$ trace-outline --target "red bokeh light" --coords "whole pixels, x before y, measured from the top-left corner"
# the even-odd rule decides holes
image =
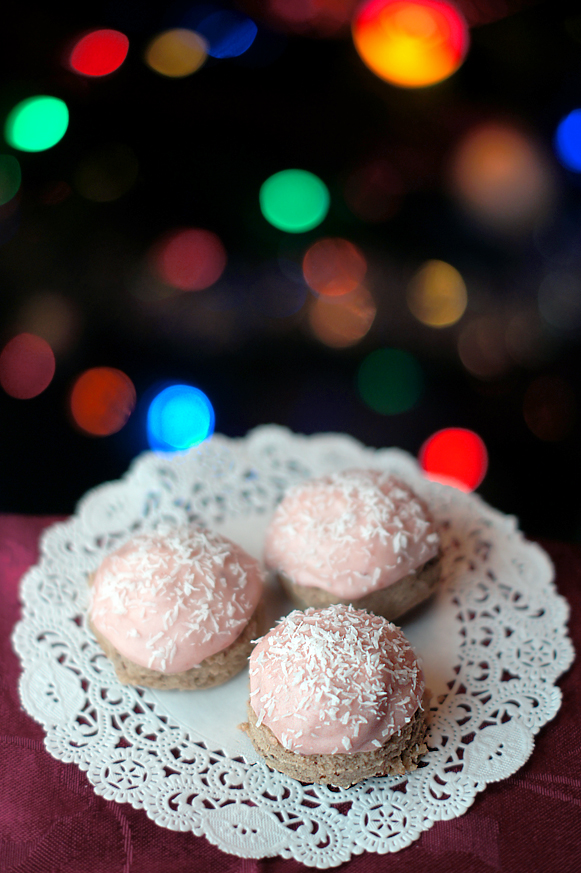
[[[11,339],[6,345],[0,355],[0,383],[7,394],[18,399],[29,399],[38,395],[48,387],[54,375],[55,369],[55,357],[50,345],[41,337],[28,333],[21,333]]]
[[[467,492],[472,491],[478,487],[486,475],[488,464],[488,455],[485,444],[475,432],[461,428],[447,428],[437,432],[427,439],[419,451],[419,462],[427,478],[450,485]]]
[[[107,75],[118,69],[124,61],[127,55],[129,47],[129,40],[124,34],[118,31],[109,29],[102,29],[90,32],[77,41],[72,50],[70,57],[70,66],[78,73],[92,77],[98,77]]]
[[[272,24],[275,30],[319,38],[333,38],[347,34],[353,13],[359,0],[247,0],[244,4],[245,11],[257,18],[265,19],[267,23]]]
[[[151,255],[154,269],[163,282],[182,291],[195,291],[204,289],[215,283],[220,277],[225,269],[227,258],[225,248],[217,235],[208,230],[196,228],[174,231],[162,238],[154,248]]]
[[[125,373],[114,368],[104,367],[96,367],[83,372],[75,381],[70,398],[70,410],[74,421],[79,428],[89,434],[96,436],[106,436],[117,432],[125,425],[135,407],[136,401],[136,393],[133,383]]]

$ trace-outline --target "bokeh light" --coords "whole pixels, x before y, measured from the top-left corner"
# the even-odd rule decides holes
[[[245,7],[258,17],[267,19],[277,31],[282,31],[318,38],[329,38],[346,35],[349,31],[350,22],[358,0],[246,0]]]
[[[498,123],[489,123],[472,128],[461,140],[452,157],[451,166],[451,180],[453,193],[467,211],[480,222],[500,231],[519,231],[530,228],[548,208],[554,196],[554,182],[545,157],[531,139],[523,133],[510,125]]]
[[[544,441],[559,441],[565,438],[571,433],[576,415],[576,402],[575,393],[570,383],[564,379],[557,376],[543,375],[538,377],[531,382],[525,393],[523,401],[523,413],[526,424],[535,436]]]
[[[200,389],[184,384],[175,384],[165,388],[155,396],[149,407],[147,415],[147,430],[149,443],[152,449],[163,451],[185,450],[200,443],[213,433],[215,421],[214,409],[208,398]]]
[[[345,201],[350,209],[358,218],[370,223],[376,223],[385,221],[394,216],[401,204],[405,191],[405,187],[401,176],[387,160],[381,159],[375,159],[363,164],[355,169],[346,180],[344,191]]]
[[[16,316],[15,322],[20,332],[24,332],[35,335],[46,341],[57,356],[70,350],[71,346],[79,339],[80,333],[81,318],[78,308],[71,300],[58,292],[50,291],[40,291],[33,294],[23,303]]]
[[[4,205],[14,198],[20,189],[21,181],[21,170],[19,162],[14,156],[8,155],[0,155],[0,206]]]
[[[548,360],[551,354],[552,337],[545,327],[539,312],[537,308],[526,308],[517,312],[507,320],[505,332],[505,342],[507,351],[513,361],[524,368],[535,368]]]
[[[395,415],[409,410],[417,404],[423,392],[424,382],[421,366],[414,356],[404,350],[393,348],[382,348],[371,352],[360,365],[357,376],[358,391],[363,401],[375,411],[385,415]]]
[[[437,260],[429,260],[414,275],[407,288],[407,303],[412,314],[422,323],[432,327],[444,327],[454,324],[462,317],[467,305],[467,293],[464,281],[460,273],[452,266],[445,262]]]
[[[304,256],[302,265],[304,278],[310,288],[320,294],[328,296],[339,296],[353,291],[363,280],[367,271],[367,263],[365,257],[358,247],[347,240],[339,238],[325,238],[319,240],[309,247]]]
[[[533,237],[535,245],[543,260],[556,267],[566,267],[581,260],[581,215],[577,214],[575,210],[565,209],[556,209],[546,216],[542,216],[533,229]]]
[[[444,0],[369,0],[358,11],[353,22],[353,36],[355,47],[365,64],[379,77],[401,87],[415,88],[435,84],[447,78],[455,72],[463,62],[469,44],[468,29],[463,16],[457,8]]]
[[[538,295],[538,305],[541,316],[549,325],[563,332],[575,331],[581,327],[581,279],[577,273],[566,271],[554,271],[545,276],[539,288]]]
[[[89,77],[99,77],[108,75],[118,69],[125,61],[129,48],[129,40],[123,33],[110,29],[101,29],[90,32],[77,41],[72,50],[69,61],[71,67],[76,72]]]
[[[182,291],[197,291],[210,287],[219,279],[225,268],[227,260],[226,250],[218,236],[209,230],[198,228],[187,228],[173,231],[163,237],[152,249],[151,258],[154,270],[160,279],[168,285]]]
[[[124,144],[112,143],[100,147],[89,154],[80,162],[76,169],[74,176],[75,187],[79,194],[89,200],[102,203],[114,201],[130,190],[137,180],[139,166],[136,155],[130,147]]]
[[[108,436],[121,430],[134,410],[136,402],[136,392],[132,381],[126,374],[117,369],[109,367],[96,367],[85,371],[75,380],[70,397],[70,411],[74,422],[85,433],[95,436]]]
[[[207,42],[196,32],[183,28],[176,28],[164,32],[155,37],[149,44],[146,49],[144,58],[147,65],[156,72],[167,77],[176,78],[182,78],[192,74],[202,66],[207,58]]]
[[[575,172],[581,172],[581,109],[575,109],[562,119],[556,130],[554,143],[557,156],[564,167]]]
[[[445,428],[435,433],[424,442],[419,453],[419,463],[428,479],[450,485],[466,493],[475,490],[482,482],[486,474],[488,466],[488,453],[483,440],[473,431],[462,428]]]
[[[257,25],[247,16],[237,11],[222,9],[212,13],[201,20],[196,26],[196,32],[201,35],[206,42],[208,54],[216,58],[228,58],[240,56],[250,48],[257,34]]]
[[[458,338],[458,354],[463,365],[471,374],[484,381],[497,379],[505,375],[513,364],[506,345],[506,326],[503,319],[492,316],[482,316],[471,321],[462,328]]]
[[[375,318],[377,310],[374,300],[368,289],[360,286],[353,291],[340,297],[318,297],[311,301],[308,314],[309,327],[316,338],[325,345],[334,348],[346,348],[354,345],[364,338],[369,331]]]
[[[301,264],[296,260],[300,255],[296,247],[292,244],[290,252],[285,252],[283,246],[277,259],[278,268],[282,274],[294,283],[298,283],[306,288]],[[291,238],[292,243],[296,242]]]
[[[67,106],[61,99],[46,95],[38,95],[24,100],[17,104],[11,111],[6,119],[4,131],[6,141],[13,147],[19,150],[29,152],[37,152],[51,148],[61,140],[67,130],[69,121],[69,114]]]
[[[329,191],[320,178],[308,171],[297,169],[288,169],[276,173],[268,178],[261,187],[259,194],[260,208],[266,220],[278,229],[291,233],[301,233],[317,227],[325,218],[329,209],[330,201]]]
[[[12,338],[4,347],[0,355],[0,384],[7,394],[18,399],[30,399],[42,393],[48,386],[52,380],[55,370],[55,357],[50,345],[42,338],[30,333],[23,332]]]

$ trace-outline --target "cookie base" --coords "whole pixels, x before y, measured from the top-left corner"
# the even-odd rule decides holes
[[[402,775],[416,769],[420,758],[428,751],[424,741],[427,728],[427,701],[424,697],[425,709],[419,708],[408,725],[392,737],[377,750],[348,753],[301,755],[284,748],[271,730],[264,723],[257,727],[257,717],[252,707],[248,702],[248,722],[239,726],[249,737],[256,751],[262,756],[269,767],[304,783],[320,783],[340,787],[348,787],[372,776]]]
[[[439,581],[441,573],[441,562],[439,554],[426,563],[414,573],[410,573],[388,587],[376,590],[358,598],[341,598],[326,590],[316,587],[303,586],[292,581],[281,573],[277,574],[279,581],[287,595],[297,607],[304,610],[309,607],[321,608],[339,603],[351,604],[358,609],[365,609],[392,622],[431,596]]]
[[[259,636],[260,605],[255,611],[241,634],[225,649],[207,658],[197,665],[186,671],[170,674],[150,669],[137,664],[122,655],[94,626],[88,617],[88,625],[106,655],[112,662],[119,681],[124,684],[145,686],[165,690],[192,690],[209,688],[223,684],[244,669],[253,648],[252,640]]]

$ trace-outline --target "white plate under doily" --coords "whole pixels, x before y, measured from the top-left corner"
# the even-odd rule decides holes
[[[149,452],[139,457],[122,480],[96,487],[81,500],[74,516],[44,532],[40,561],[22,580],[23,617],[12,637],[23,666],[20,689],[23,706],[46,730],[46,747],[54,757],[84,769],[97,794],[141,808],[160,826],[205,836],[223,850],[243,857],[291,856],[310,866],[333,867],[366,850],[382,853],[403,849],[438,820],[460,817],[488,783],[504,779],[518,770],[532,753],[535,733],[560,709],[561,693],[555,682],[573,661],[573,650],[566,632],[568,604],[554,589],[552,565],[544,552],[519,534],[514,520],[488,507],[480,498],[423,479],[412,457],[396,449],[372,450],[341,434],[299,436],[277,426],[265,426],[236,441],[218,435],[185,454],[164,457]],[[444,582],[437,596],[403,627],[422,659],[432,696],[429,750],[422,766],[408,777],[374,778],[348,789],[306,786],[266,768],[236,724],[244,720],[248,689],[246,672],[220,688],[202,692],[159,692],[122,686],[86,626],[87,577],[107,554],[140,529],[164,522],[198,521],[222,531],[259,557],[264,527],[286,487],[304,478],[354,466],[390,469],[408,480],[432,507],[444,544]],[[272,619],[287,608],[273,590]]]

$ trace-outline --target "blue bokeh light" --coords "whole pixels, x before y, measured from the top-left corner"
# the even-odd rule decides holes
[[[172,452],[187,449],[200,443],[209,437],[214,431],[215,417],[213,408],[207,396],[200,390],[192,386],[183,384],[173,384],[159,392],[150,403],[147,415],[147,434],[151,449]]]
[[[557,128],[555,136],[555,147],[559,160],[566,168],[575,172],[581,172],[581,109],[575,109],[562,119]]]
[[[195,28],[196,32],[208,42],[208,54],[215,58],[228,58],[240,56],[250,48],[256,37],[258,28],[254,22],[242,13],[226,10],[220,10],[209,15],[199,22]]]

